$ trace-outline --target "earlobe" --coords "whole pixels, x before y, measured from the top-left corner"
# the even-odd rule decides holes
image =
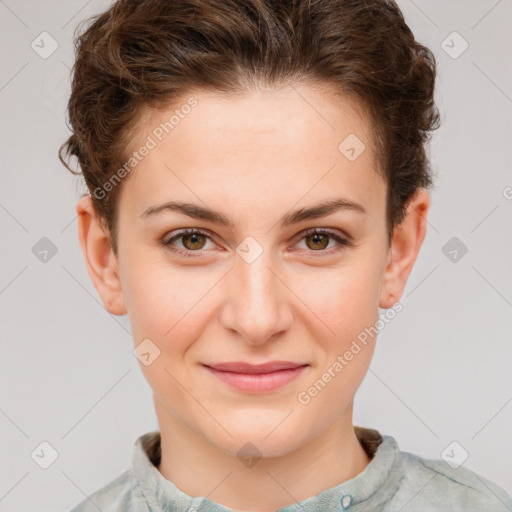
[[[116,315],[127,314],[118,269],[117,260],[112,250],[107,232],[95,210],[90,196],[84,196],[78,202],[76,208],[78,215],[78,236],[88,273],[105,307],[109,313]]]
[[[392,243],[390,248],[389,257],[384,273],[379,306],[385,309],[389,308],[400,299],[426,234],[426,219],[430,201],[428,193],[425,189],[418,189],[409,202],[404,219],[394,230]]]

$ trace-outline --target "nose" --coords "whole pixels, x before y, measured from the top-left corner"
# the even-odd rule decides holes
[[[249,262],[237,255],[235,259],[234,267],[227,277],[227,295],[229,299],[224,305],[222,313],[222,322],[225,328],[239,333],[247,343],[254,345],[260,345],[270,341],[274,341],[277,335],[289,329],[293,321],[293,315],[289,298],[290,291],[286,286],[272,261],[271,255],[264,250],[254,261]]]

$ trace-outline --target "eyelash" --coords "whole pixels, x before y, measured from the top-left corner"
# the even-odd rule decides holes
[[[162,245],[178,255],[186,257],[198,257],[209,251],[198,250],[196,251],[178,249],[170,243],[186,235],[197,234],[206,236],[210,239],[212,238],[209,233],[200,229],[192,228],[187,228],[176,233],[171,237],[165,237],[161,242]],[[308,236],[319,234],[326,235],[334,239],[339,243],[339,247],[329,250],[308,251],[313,253],[315,252],[322,253],[324,255],[330,255],[341,250],[344,247],[353,245],[350,241],[334,232],[323,228],[311,228],[301,233],[302,236],[299,241]]]

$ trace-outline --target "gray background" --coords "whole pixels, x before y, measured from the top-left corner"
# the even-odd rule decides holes
[[[0,0],[0,127],[1,157],[0,217],[2,238],[0,271],[1,343],[0,372],[0,511],[65,511],[130,467],[133,442],[139,435],[157,428],[151,393],[134,356],[128,318],[111,316],[104,309],[86,271],[78,242],[75,204],[82,190],[81,180],[68,173],[57,160],[57,149],[67,136],[64,113],[69,91],[69,72],[73,62],[72,36],[78,21],[104,10],[110,2]],[[357,395],[354,422],[394,436],[403,450],[436,459],[455,440],[455,459],[466,450],[469,456],[464,465],[512,492],[512,376],[511,367],[512,249],[511,224],[512,215],[511,137],[512,81],[511,1],[447,1],[405,0],[398,3],[417,38],[433,50],[438,60],[437,102],[442,113],[442,125],[432,140],[431,153],[437,184],[432,200],[427,237],[402,299],[404,310],[381,332],[370,370]],[[49,469],[42,469],[30,456],[46,440],[59,454]],[[59,43],[56,52],[43,59],[30,45],[45,30]],[[443,247],[453,236],[469,250],[454,262]],[[58,250],[41,262],[40,241],[46,236]],[[470,45],[457,59],[449,55],[442,45],[453,54],[460,51],[462,41],[449,35],[456,30]],[[45,40],[44,51],[51,49],[49,38]]]

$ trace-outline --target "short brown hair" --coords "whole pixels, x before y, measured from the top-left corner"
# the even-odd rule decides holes
[[[189,91],[202,89],[224,93],[243,93],[260,84],[271,87],[294,82],[313,82],[327,85],[340,95],[354,98],[371,123],[378,169],[387,184],[386,222],[389,242],[396,225],[403,220],[408,201],[418,188],[429,188],[433,183],[425,146],[431,131],[439,127],[439,114],[434,102],[436,63],[431,51],[416,41],[399,8],[393,0],[149,0],[118,0],[107,11],[88,20],[89,26],[75,40],[75,61],[68,110],[71,135],[59,149],[59,159],[75,175],[69,164],[69,156],[76,156],[89,192],[101,187],[126,160],[129,142],[134,134],[142,107],[165,107]],[[93,193],[92,200],[96,211],[110,232],[110,243],[117,256],[117,207],[120,184],[99,198]]]

